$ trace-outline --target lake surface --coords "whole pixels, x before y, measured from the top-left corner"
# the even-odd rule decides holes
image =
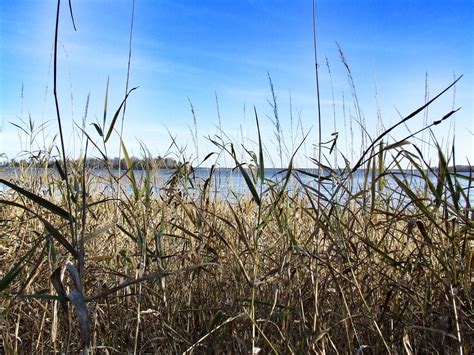
[[[218,198],[234,200],[242,196],[250,196],[250,191],[242,174],[238,169],[224,168],[218,168],[213,171],[209,168],[195,168],[183,179],[173,186],[174,188],[191,195],[199,193],[209,179],[209,192]],[[370,182],[373,176],[369,173],[366,177],[366,171],[358,170],[349,181],[344,182],[344,175],[334,179],[321,182],[320,190],[323,197],[329,198],[337,188],[338,184],[342,182],[345,188],[353,192],[359,191],[364,187],[366,179]],[[290,192],[302,193],[304,185],[310,193],[315,194],[318,190],[317,169],[302,169],[294,171],[285,189]],[[114,187],[110,184],[108,171],[104,169],[95,169],[90,172],[93,177],[93,183],[88,186],[93,192],[112,195]],[[156,170],[156,174],[152,178],[152,194],[156,195],[173,184],[175,174],[175,170],[164,170]],[[266,183],[261,187],[264,192],[272,186],[278,187],[282,185],[287,175],[287,171],[280,169],[265,169],[265,175]],[[414,189],[421,191],[425,188],[425,182],[416,174],[407,171],[403,173],[392,173],[402,180],[406,179],[409,186]],[[474,205],[474,180],[469,185],[469,179],[458,179],[472,206]],[[22,186],[18,176],[19,171],[15,168],[6,168],[0,171],[0,177],[10,180]],[[390,174],[386,179],[388,188],[392,189],[395,193],[402,191]],[[127,193],[132,194],[133,190],[127,177],[123,177],[123,187]],[[138,183],[145,178],[145,170],[133,170]],[[430,172],[429,178],[436,187],[438,177]],[[30,174],[45,174],[45,169],[33,169]],[[8,187],[0,183],[0,191],[7,191]],[[47,174],[58,174],[54,169],[48,169]],[[119,170],[113,170],[114,175],[118,176]],[[461,173],[464,177],[469,177],[469,173]],[[260,184],[255,186],[260,192]],[[340,194],[344,189],[338,189]]]

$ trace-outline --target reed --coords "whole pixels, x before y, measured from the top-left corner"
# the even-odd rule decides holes
[[[354,168],[343,171],[327,168],[329,182],[337,188],[330,194],[319,194],[313,182],[302,178],[307,172],[294,169],[291,162],[280,182],[265,178],[262,142],[257,153],[248,151],[248,162],[240,161],[232,144],[215,140],[216,152],[229,155],[242,175],[249,191],[247,196],[230,202],[212,193],[214,168],[203,185],[197,181],[189,164],[182,164],[166,184],[157,180],[159,167],[150,163],[139,177],[134,174],[125,145],[123,150],[127,165],[127,175],[105,180],[121,179],[124,190],[119,199],[100,191],[93,170],[78,162],[69,166],[67,179],[71,188],[71,213],[67,207],[67,188],[58,163],[58,174],[32,175],[26,166],[19,169],[23,183],[0,180],[9,190],[1,193],[0,203],[2,274],[0,285],[3,317],[2,335],[5,352],[76,349],[130,351],[136,346],[138,351],[249,352],[253,347],[275,352],[337,351],[341,352],[366,351],[472,351],[472,260],[473,221],[466,212],[473,178],[447,169],[450,163],[438,145],[439,166],[434,170],[425,161],[420,149],[414,147],[416,154],[407,149],[408,141],[380,145],[367,153],[363,183],[356,189]],[[68,233],[71,219],[83,244],[74,244]],[[401,169],[407,160],[414,171]],[[159,193],[153,192],[154,183],[163,187]],[[417,186],[410,181],[417,177]]]
[[[454,144],[447,155],[429,129],[452,117],[456,109],[400,140],[389,140],[389,133],[422,113],[461,78],[457,78],[452,84],[391,127],[382,130],[374,140],[369,138],[362,113],[357,114],[365,144],[354,165],[337,150],[336,137],[325,143],[319,137],[319,157],[311,160],[314,170],[297,169],[293,161],[309,135],[305,133],[279,177],[270,178],[265,174],[267,163],[257,110],[253,111],[258,139],[254,147],[244,147],[241,154],[219,125],[219,134],[209,139],[215,149],[202,160],[211,166],[204,181],[198,178],[194,167],[171,135],[178,163],[170,178],[162,181],[159,164],[142,144],[143,165],[140,175],[135,171],[124,140],[119,139],[126,166],[124,174],[116,174],[109,168],[104,179],[86,164],[89,148],[93,147],[108,168],[107,148],[111,135],[116,134],[115,125],[134,88],[127,90],[111,121],[107,122],[108,96],[106,92],[103,122],[94,124],[95,133],[86,132],[86,125],[76,126],[84,141],[79,160],[68,160],[60,131],[60,145],[38,153],[36,161],[27,161],[15,170],[16,177],[0,178],[0,251],[0,330],[4,353],[68,352],[203,353],[387,353],[470,353],[474,352],[473,269],[474,220],[472,214],[472,166],[468,174],[456,171]],[[218,164],[223,155],[243,178],[246,192],[243,196],[229,188],[230,199],[217,194]],[[273,85],[270,79],[274,126],[280,158],[287,152]],[[47,166],[54,148],[62,152],[53,174],[37,169],[38,163]],[[434,169],[425,158],[426,146],[433,147],[438,157],[438,166]],[[360,111],[351,72],[341,52],[349,77],[356,112]],[[197,124],[192,104],[196,158],[199,158]],[[40,131],[30,122],[30,148]],[[412,138],[427,135],[421,147]],[[58,99],[58,124],[61,119]]]

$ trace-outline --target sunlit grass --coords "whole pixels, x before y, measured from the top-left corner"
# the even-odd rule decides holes
[[[1,195],[2,311],[4,322],[2,333],[5,349],[26,351],[72,349],[81,348],[81,331],[90,332],[90,349],[105,346],[121,351],[131,350],[135,341],[143,351],[183,351],[190,348],[203,352],[249,352],[252,341],[266,351],[295,352],[369,349],[374,352],[393,351],[415,348],[419,351],[434,351],[438,349],[459,349],[459,340],[467,353],[471,348],[472,320],[472,223],[465,209],[469,204],[468,190],[460,180],[473,178],[446,173],[448,163],[441,152],[436,181],[430,180],[422,160],[397,144],[371,155],[366,165],[368,177],[355,192],[349,172],[332,176],[340,193],[317,197],[317,188],[303,182],[290,165],[280,184],[267,180],[263,186],[263,155],[256,153],[245,168],[234,153],[232,146],[218,143],[216,147],[229,153],[243,175],[249,190],[248,196],[229,202],[212,193],[212,178],[205,184],[193,184],[192,169],[183,164],[158,194],[151,191],[152,178],[160,174],[155,165],[137,178],[129,169],[121,188],[132,187],[118,200],[95,189],[98,180],[76,163],[69,168],[72,191],[72,218],[78,238],[74,244],[68,234],[69,215],[65,208],[66,188],[60,174],[20,174],[24,180],[15,184],[2,180],[10,189]],[[393,173],[385,166],[397,166],[408,158],[423,182],[415,190],[409,182],[412,173]],[[71,292],[82,288],[83,302],[69,303]],[[86,307],[86,325],[76,318],[81,304]],[[285,183],[291,179],[298,192],[287,190]],[[75,284],[75,272],[79,274],[82,285]],[[189,194],[189,184],[200,190]],[[388,179],[395,181],[397,186],[383,183]]]
[[[225,136],[222,130],[210,140],[215,150],[201,160],[211,166],[207,180],[197,181],[193,165],[173,140],[177,164],[169,180],[161,180],[160,165],[142,145],[142,169],[139,175],[120,133],[119,139],[126,169],[113,170],[107,148],[132,89],[128,91],[112,118],[107,117],[107,92],[102,123],[93,123],[93,133],[77,125],[77,133],[82,137],[81,156],[76,160],[67,159],[61,131],[60,144],[34,153],[35,159],[22,161],[11,177],[0,177],[0,300],[2,347],[4,353],[75,352],[81,349],[99,352],[210,353],[271,353],[402,353],[473,352],[474,320],[472,299],[473,261],[472,175],[457,172],[454,147],[447,156],[434,137],[424,143],[438,156],[438,167],[432,168],[412,138],[453,116],[455,110],[401,140],[390,139],[390,133],[422,112],[457,82],[372,139],[361,119],[363,140],[358,160],[353,164],[337,150],[337,132],[329,142],[318,142],[319,158],[309,158],[312,170],[297,169],[292,163],[307,137],[290,153],[281,127],[274,87],[270,79],[275,135],[281,166],[286,153],[290,161],[277,179],[265,176],[266,158],[257,110],[253,110],[258,140],[254,147],[240,147]],[[245,188],[243,197],[227,186],[230,199],[217,192],[218,161],[224,155],[240,175]],[[101,175],[85,162],[92,148],[102,161]],[[38,133],[30,119],[30,130],[24,130],[32,147]],[[193,111],[195,156],[198,152],[197,120]],[[337,156],[343,167],[328,164]],[[60,151],[60,158],[52,159],[54,150]],[[58,104],[58,125],[62,125]],[[54,163],[54,172],[45,168]]]

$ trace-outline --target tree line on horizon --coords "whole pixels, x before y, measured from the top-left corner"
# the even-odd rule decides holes
[[[181,164],[173,158],[167,157],[161,157],[159,156],[155,158],[142,159],[135,157],[130,157],[130,162],[134,170],[144,170],[151,167],[155,167],[159,169],[174,169],[180,166]],[[40,168],[56,168],[58,163],[62,164],[61,160],[50,159],[46,161],[39,160],[32,157],[32,158],[19,160],[11,159],[10,161],[0,162],[0,166],[17,168],[15,167],[30,166]],[[90,157],[85,160],[85,164],[87,168],[96,169],[103,169],[108,168],[115,169],[119,169],[127,170],[127,163],[125,158],[120,159],[117,157],[105,160],[100,158]],[[75,159],[71,159],[70,162],[77,163],[81,161]]]

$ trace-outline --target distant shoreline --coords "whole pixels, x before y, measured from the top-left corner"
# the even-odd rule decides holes
[[[133,166],[133,170],[139,171],[144,170],[148,167],[160,170],[175,170],[184,165],[173,160],[169,161],[160,161],[148,162],[141,160],[136,160],[132,162]],[[21,168],[26,165],[27,166],[34,169],[52,169],[57,170],[56,162],[52,162],[37,164],[33,164],[25,162],[16,162],[13,164],[9,163],[0,165],[0,169],[10,169]],[[465,173],[474,172],[474,166],[464,165],[449,166],[447,170],[451,173]],[[94,160],[94,162],[88,162],[86,167],[92,169],[107,169],[107,165],[103,163],[99,163]],[[125,162],[122,162],[122,164],[110,163],[108,167],[112,170],[127,170],[127,166]],[[389,169],[385,172],[399,174],[412,171],[416,173],[416,170],[412,168],[403,170],[397,169]],[[294,168],[294,170],[317,172],[317,168]],[[288,168],[265,168],[265,170],[272,171],[286,171]],[[424,169],[424,171],[428,171],[439,172],[439,167],[433,167],[429,169]],[[216,169],[234,169],[234,167],[216,167]],[[192,167],[195,169],[212,169],[209,167]],[[334,169],[335,171],[342,172],[345,170],[343,169]],[[359,172],[365,172],[367,169],[358,169]],[[72,161],[72,163],[77,163],[76,161]],[[60,162],[61,166],[62,168],[62,162]]]
[[[91,158],[86,159],[85,163],[87,168],[96,169],[105,169],[109,168],[113,170],[118,169],[126,170],[128,163],[132,165],[134,170],[144,170],[148,167],[152,167],[162,169],[175,169],[182,164],[173,159],[161,157],[146,159],[139,159],[132,156],[127,164],[126,158],[119,159],[115,158],[105,161],[103,159]],[[25,166],[38,169],[48,168],[49,169],[57,169],[58,164],[62,168],[64,163],[60,160],[53,160],[36,162],[28,160],[24,160],[18,161],[14,160],[0,165],[0,168],[19,168]],[[77,160],[68,160],[68,164],[81,164],[84,162]]]

